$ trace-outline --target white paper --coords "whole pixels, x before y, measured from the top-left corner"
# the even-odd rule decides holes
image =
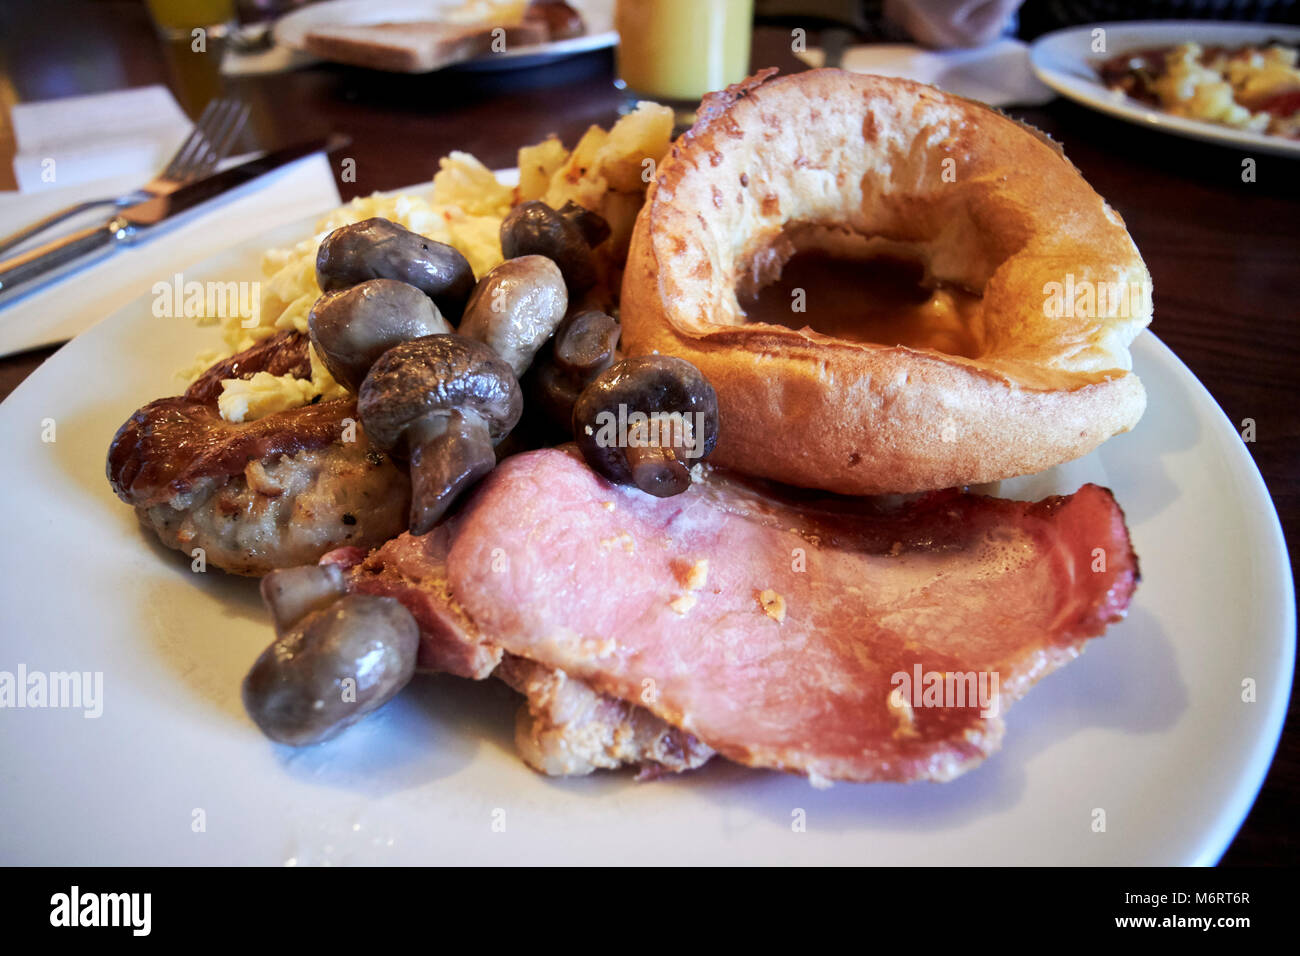
[[[193,127],[166,87],[153,86],[15,105],[11,111],[16,146],[13,168],[20,193],[65,188],[91,181],[136,174],[139,186],[164,167]]]

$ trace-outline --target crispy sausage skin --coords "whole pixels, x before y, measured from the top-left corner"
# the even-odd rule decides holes
[[[294,354],[306,349],[305,338],[293,332],[290,337],[223,361],[199,379],[186,395],[157,400],[136,411],[115,434],[109,449],[106,474],[117,496],[135,508],[143,524],[153,530],[164,544],[195,556],[201,548],[205,562],[233,573],[259,576],[273,569],[314,562],[324,553],[340,546],[373,547],[403,531],[410,493],[407,475],[367,441],[351,400],[326,402],[277,413],[251,422],[234,423],[221,420],[215,402],[220,390],[210,384],[215,376],[294,366]]]

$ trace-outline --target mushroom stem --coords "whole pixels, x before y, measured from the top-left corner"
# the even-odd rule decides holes
[[[277,634],[283,634],[308,613],[324,608],[347,591],[342,571],[336,564],[323,565],[311,565],[273,570],[262,579],[260,589],[263,600],[272,615]]]
[[[597,375],[613,364],[621,329],[617,322],[607,314],[597,310],[585,310],[568,317],[556,331],[552,353],[555,366],[580,391]]]
[[[657,497],[671,497],[684,491],[690,486],[690,473],[677,457],[673,449],[651,445],[629,447],[626,451],[628,463],[634,483],[643,491]]]
[[[412,534],[419,535],[430,531],[462,491],[471,486],[494,468],[496,459],[488,425],[480,416],[470,412],[454,412],[448,416],[431,419],[431,425],[416,428],[409,436],[412,500],[409,526]]]

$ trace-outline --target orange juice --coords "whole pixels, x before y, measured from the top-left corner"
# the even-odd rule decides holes
[[[614,22],[621,38],[618,49],[618,78],[635,94],[654,99],[698,101],[702,95],[740,80],[748,73],[754,0],[618,0]]]
[[[157,27],[166,34],[188,34],[190,30],[200,27],[207,28],[226,24],[234,19],[234,0],[147,0],[147,7]]]

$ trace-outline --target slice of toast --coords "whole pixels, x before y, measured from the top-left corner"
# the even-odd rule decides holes
[[[545,24],[533,21],[497,26],[486,24],[464,25],[421,21],[380,24],[319,27],[306,35],[305,44],[309,52],[326,60],[390,72],[423,73],[477,57],[547,41],[549,37]]]

